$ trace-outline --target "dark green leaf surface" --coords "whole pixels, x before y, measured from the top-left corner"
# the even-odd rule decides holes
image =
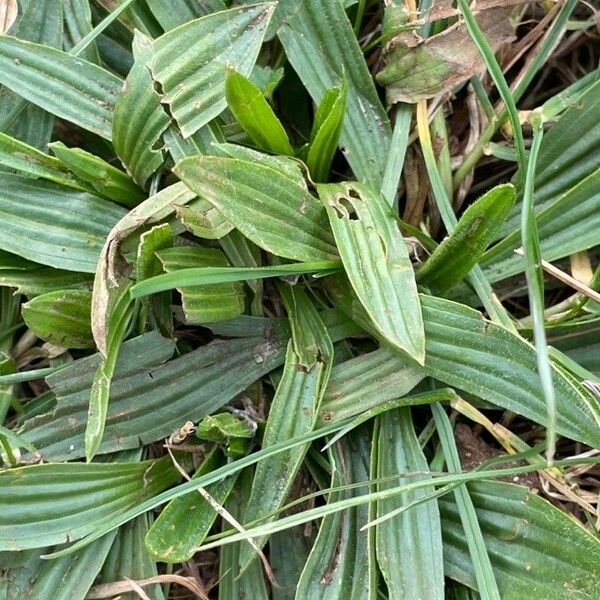
[[[94,344],[90,323],[91,303],[91,292],[83,290],[62,290],[39,295],[29,301],[22,306],[22,315],[26,324],[37,336],[50,343],[67,348],[93,348]]]
[[[168,105],[170,113],[179,125],[185,139],[197,131],[225,109],[225,83],[228,65],[244,75],[249,75],[255,61],[274,7],[274,3],[263,3],[245,7],[238,7],[191,21],[167,33],[153,42],[154,55],[151,64],[152,75],[162,89],[162,102]]]
[[[110,140],[112,136],[111,127],[112,116],[111,111],[123,82],[120,79],[103,68],[53,48],[20,40],[9,36],[0,36],[0,83],[6,86],[26,99],[53,114]]]
[[[68,542],[85,536],[119,512],[131,507],[146,498],[151,497],[177,481],[179,474],[168,457],[159,460],[135,463],[82,464],[78,463],[33,465],[0,472],[0,496],[3,508],[0,518],[0,550],[21,550]]]
[[[79,192],[52,183],[16,176],[0,179],[0,248],[42,264],[65,270],[89,273],[94,272],[106,236],[119,219],[125,214],[124,210],[116,205],[85,192]],[[64,209],[68,202],[68,210]]]
[[[324,207],[308,191],[305,186],[292,179],[288,172],[263,164],[230,158],[199,156],[185,159],[176,166],[175,171],[190,188],[213,205],[248,238],[259,246],[279,256],[302,261],[328,260],[337,258],[336,249],[328,227]]]
[[[495,187],[471,205],[462,216],[452,234],[439,245],[418,272],[417,281],[426,285],[434,292],[442,294],[461,281],[479,260],[485,250],[496,237],[515,200],[514,186],[506,184]]]
[[[348,95],[346,103],[346,114],[340,140],[347,159],[359,181],[369,182],[378,190],[383,177],[391,136],[389,120],[381,104],[350,23],[340,2],[325,0],[305,0],[299,4],[293,0],[281,0],[279,10],[287,16],[278,34],[288,59],[312,97],[315,103],[320,103],[327,90],[343,83],[345,78],[348,82]]]

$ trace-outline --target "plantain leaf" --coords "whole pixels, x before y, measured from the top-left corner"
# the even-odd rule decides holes
[[[369,563],[368,532],[358,530],[368,519],[368,504],[324,517],[321,523],[318,534],[301,575],[295,596],[296,600],[340,600],[348,598],[366,600],[377,596],[369,576]],[[331,487],[345,486],[367,481],[369,477],[369,463],[370,447],[369,432],[364,428],[349,435],[331,449],[332,475]],[[329,500],[333,501],[361,495],[363,488],[332,492]]]
[[[153,42],[154,55],[151,62],[152,75],[162,89],[162,102],[168,105],[170,113],[178,124],[184,138],[189,137],[222,112],[226,108],[225,93],[225,83],[228,65],[247,77],[253,67],[275,4],[271,3],[263,3],[245,7],[239,7],[215,13],[189,22],[168,32]]]
[[[170,563],[184,562],[192,558],[196,550],[201,544],[213,525],[217,517],[217,513],[214,508],[203,496],[196,492],[173,500],[164,508],[145,536],[145,545],[149,552],[158,560]],[[231,476],[205,489],[220,506],[224,504],[236,481],[236,476]],[[211,471],[223,465],[225,460],[218,450],[213,448],[196,471],[194,477],[198,477]]]
[[[343,86],[335,86],[325,93],[315,115],[307,157],[307,165],[314,182],[327,182],[329,175],[330,169],[337,147],[344,120],[348,87],[345,80]]]
[[[326,222],[325,210],[304,186],[291,177],[289,170],[276,169],[270,166],[232,158],[198,156],[185,159],[177,164],[174,171],[194,192],[206,199],[249,239],[261,247],[276,255],[301,261],[317,261],[337,258],[336,248]]]
[[[167,341],[155,332],[124,342],[111,387],[111,396],[107,411],[105,431],[98,453],[102,454],[138,447],[168,437],[187,420],[196,422],[217,410],[247,388],[253,382],[283,363],[288,332],[268,330],[265,335],[224,341],[217,340],[164,364],[173,352],[173,342]],[[97,354],[77,361],[48,378],[48,382],[57,395],[57,408],[26,422],[23,427],[23,437],[34,445],[44,460],[71,460],[84,456],[84,439],[91,386],[101,358]]]
[[[164,157],[161,148],[161,136],[165,132],[171,121],[161,105],[160,96],[154,88],[149,66],[153,56],[152,40],[136,31],[134,36],[133,49],[135,61],[125,81],[124,86],[115,103],[112,130],[115,151],[129,173],[140,186],[145,186],[149,178],[163,165]]]
[[[294,152],[290,144],[288,136],[284,128],[260,90],[252,81],[234,70],[230,69],[225,85],[225,95],[228,107],[241,126],[250,138],[259,148],[276,154],[289,155],[293,156]]]
[[[421,310],[414,274],[406,246],[387,202],[381,195],[360,184],[345,183],[341,184],[322,184],[318,186],[319,194],[326,208],[345,270],[355,291],[376,329],[389,345],[404,352],[422,365],[425,358],[425,343]]]
[[[85,455],[88,462],[90,462],[100,447],[105,427],[111,382],[114,374],[119,350],[133,315],[133,305],[129,293],[130,281],[110,291],[108,300],[106,328],[103,339],[103,344],[99,348],[103,356],[94,376],[90,393],[87,423],[85,431]]]
[[[61,269],[86,273],[94,273],[105,237],[125,212],[121,207],[84,192],[80,192],[51,183],[14,175],[0,180],[0,248],[36,262]]]
[[[545,399],[540,389],[535,350],[530,343],[501,326],[485,320],[479,312],[465,306],[444,299],[421,295],[426,341],[426,361],[424,367],[425,374],[541,424],[546,424],[547,415]],[[557,405],[557,430],[560,434],[595,447],[600,441],[597,424],[600,418],[600,403],[583,385],[565,376],[562,370],[553,365],[553,376]],[[363,308],[343,281],[330,281],[329,288],[335,303],[365,329],[376,334]],[[391,359],[398,360],[399,354],[386,349]]]
[[[61,290],[39,295],[22,305],[22,316],[27,326],[40,338],[55,345],[67,348],[94,348],[94,342],[90,326],[91,303],[91,291],[83,290]]]
[[[98,157],[79,148],[68,148],[60,142],[53,142],[49,147],[62,164],[78,178],[87,184],[99,194],[124,206],[131,208],[136,205],[144,198],[144,194],[126,174]]]
[[[340,2],[327,0],[303,0],[300,4],[294,0],[281,0],[279,9],[285,16],[285,20],[278,34],[288,59],[315,102],[319,104],[328,89],[341,85],[345,79],[348,83],[347,109],[340,140],[347,159],[357,179],[372,185],[375,189],[379,189],[384,174],[391,137],[391,130],[388,117],[380,102],[361,50],[348,19]]]
[[[305,292],[297,287],[280,288],[289,316],[293,339],[288,344],[283,373],[271,404],[262,442],[264,448],[312,430],[316,423],[319,406],[329,378],[333,355],[333,346],[326,329],[314,307]],[[308,447],[305,445],[257,463],[251,492],[244,517],[246,523],[269,514],[282,506],[290,490]],[[248,545],[240,549],[240,563],[243,571],[256,555]],[[267,542],[267,537],[263,537],[255,541],[260,547]]]
[[[50,156],[19,140],[0,132],[0,165],[34,177],[45,179],[82,191],[90,190],[83,182],[77,180],[58,159]]]
[[[115,515],[156,494],[173,484],[180,478],[169,457],[158,460],[132,463],[84,464],[80,463],[46,464],[27,466],[0,472],[0,496],[3,508],[0,518],[0,550],[15,551],[69,542],[82,537],[93,531]]]
[[[42,600],[47,597],[56,600],[84,600],[89,590],[101,569],[110,551],[117,531],[115,530],[92,543],[81,552],[63,557],[54,561],[43,560],[40,555],[59,548],[42,548],[0,555],[0,569],[3,573],[0,577],[0,589],[6,583],[5,600],[21,600],[25,598],[32,600]]]
[[[99,582],[105,582],[110,585],[127,578],[136,581],[147,579],[158,575],[157,565],[144,546],[144,537],[148,530],[149,515],[144,514],[119,528],[110,552],[99,576]],[[161,586],[157,584],[145,589],[151,594],[154,600],[165,600]],[[119,595],[120,600],[136,600],[137,592]]]
[[[24,41],[3,34],[0,38],[0,83],[31,102],[53,114],[110,140],[112,136],[111,128],[112,112],[117,95],[122,85],[121,79],[99,66],[51,47]]]
[[[232,231],[233,225],[223,217],[223,215],[207,200],[203,198],[197,198],[188,205],[174,207],[177,217],[185,228],[196,236],[205,239],[221,239]]]
[[[241,283],[223,283],[204,286],[178,288],[182,295],[182,304],[187,324],[197,324],[227,320],[239,316],[244,310],[244,296]],[[198,267],[227,266],[227,261],[223,253],[217,249],[194,246],[179,246],[158,251],[157,256],[166,272],[170,272],[194,266]]]
[[[453,233],[438,246],[417,273],[417,281],[427,286],[436,294],[443,294],[465,278],[471,269],[480,259],[483,253],[496,236],[515,201],[514,187],[509,183],[495,187],[468,207],[458,223]]]
[[[594,598],[600,583],[597,565],[600,558],[600,545],[597,539],[566,514],[524,487],[500,482],[481,481],[466,484],[474,505],[502,598],[526,598],[535,597],[565,600],[575,597],[590,600]],[[443,528],[445,568],[447,575],[475,588],[475,579],[457,507],[451,496],[447,495],[439,499]]]
[[[440,515],[436,500],[419,504],[376,526],[377,550],[377,561],[387,585],[390,600],[426,598],[444,600],[444,572]],[[427,461],[416,437],[409,408],[390,411],[379,419],[377,477],[382,478],[399,475],[389,484],[379,484],[378,489],[384,489],[420,479],[431,478]],[[377,503],[377,517],[423,498],[435,490],[431,488],[421,488]],[[411,477],[410,473],[419,473],[418,478]]]
[[[226,9],[223,0],[179,0],[175,3],[167,2],[163,0],[146,0],[146,3],[152,13],[165,31],[169,30],[184,24],[196,18]]]

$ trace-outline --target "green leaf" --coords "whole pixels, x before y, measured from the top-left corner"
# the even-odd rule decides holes
[[[246,543],[242,542],[235,544],[231,544],[224,548],[219,557],[219,600],[230,600],[234,598],[258,600],[268,600],[269,596],[267,589],[260,562],[255,560],[244,572],[240,574],[240,551]],[[228,498],[225,507],[234,518],[241,521],[252,487],[252,472],[249,468],[241,473],[236,486]],[[224,530],[229,526],[224,524]]]
[[[104,345],[99,345],[103,358],[95,373],[90,392],[87,424],[85,432],[85,455],[88,462],[90,462],[98,450],[102,441],[106,420],[111,382],[115,371],[119,350],[133,315],[133,305],[129,294],[130,281],[110,291],[108,301],[106,326],[106,331],[103,338]]]
[[[178,563],[190,560],[212,527],[218,515],[213,507],[199,492],[173,499],[162,511],[145,536],[145,545],[149,552],[158,560],[170,563]],[[232,476],[207,487],[206,490],[219,505],[223,505],[236,481],[236,477]],[[212,449],[194,474],[194,479],[224,465],[224,459],[218,450]]]
[[[568,515],[524,487],[506,483],[482,481],[469,483],[467,487],[474,505],[502,598],[529,598],[533,596],[564,600],[575,598],[591,600],[595,597],[600,581],[600,576],[597,567],[600,551],[599,540]],[[476,585],[472,566],[457,507],[451,495],[439,499],[443,528],[445,570],[448,575],[472,587]]]
[[[382,106],[356,37],[340,2],[327,0],[304,0],[300,3],[290,0],[281,0],[279,9],[285,16],[285,21],[278,34],[288,59],[315,102],[319,105],[328,89],[342,85],[345,79],[348,83],[348,94],[346,104],[346,114],[340,139],[347,159],[358,180],[372,184],[374,188],[379,189],[384,173],[391,137],[391,130],[386,112]]]
[[[244,309],[244,295],[241,283],[224,283],[211,285],[192,287],[178,287],[182,297],[182,304],[186,322],[192,324],[198,324],[232,319],[240,315]],[[161,250],[156,253],[166,272],[175,272],[179,270],[195,266],[202,267],[227,267],[227,261],[224,254],[218,249],[195,246],[180,246]]]
[[[108,405],[104,435],[98,453],[104,453],[139,447],[168,437],[188,420],[196,422],[220,408],[258,379],[283,363],[288,333],[272,331],[265,337],[261,335],[243,339],[217,340],[164,364],[173,352],[174,345],[155,332],[134,339],[123,344],[111,386],[111,396]],[[101,357],[95,355],[77,361],[48,378],[48,383],[57,395],[57,407],[48,413],[26,422],[23,428],[23,437],[34,445],[44,460],[72,460],[84,456],[84,432],[86,427],[91,385]]]
[[[59,548],[36,549],[0,555],[0,569],[2,573],[0,580],[0,589],[6,584],[6,593],[5,600],[39,599],[50,598],[54,600],[84,600],[108,555],[117,532],[114,531],[94,542],[79,553],[66,556],[54,561],[43,560],[40,555]]]
[[[474,571],[478,589],[482,600],[500,600],[500,595],[497,584],[473,502],[470,496],[466,485],[462,484],[455,487],[451,493],[455,500]],[[443,454],[449,473],[462,473],[461,464],[451,423],[443,408],[440,404],[434,404],[432,408],[433,416]]]
[[[385,349],[379,349],[337,364],[333,368],[327,389],[324,396],[319,415],[319,422],[325,423],[341,420],[359,414],[387,401],[400,398],[408,393],[425,377],[421,368],[408,362],[402,355],[391,360],[391,353]]]
[[[361,184],[344,183],[340,184],[322,184],[318,186],[319,194],[326,208],[345,270],[355,291],[377,330],[390,345],[406,353],[422,365],[425,358],[425,343],[420,303],[418,296],[414,273],[407,249],[391,209],[382,195]]]
[[[369,533],[358,531],[368,518],[368,504],[327,516],[322,520],[317,537],[302,572],[295,596],[296,600],[320,600],[367,599],[376,597],[376,592],[369,577]],[[370,443],[368,430],[363,429],[348,436],[331,449],[332,474],[331,487],[345,486],[369,480],[369,465]],[[338,500],[361,495],[363,488],[335,491],[331,493],[330,500]]]
[[[545,260],[552,261],[580,251],[592,248],[600,243],[600,168],[596,170],[569,189],[561,196],[547,203],[545,207],[537,213],[536,218],[540,240],[541,253]],[[498,281],[524,271],[525,267],[524,258],[514,253],[514,249],[520,246],[520,229],[512,232],[485,253],[481,261],[489,281]]]
[[[146,0],[146,4],[161,26],[166,31],[187,23],[193,19],[226,9],[223,0],[179,0],[173,3],[172,2],[166,3],[162,0]]]
[[[315,115],[307,157],[307,165],[314,182],[326,182],[329,177],[330,169],[337,147],[344,120],[348,87],[345,81],[343,86],[336,86],[327,91],[323,97]]]
[[[46,151],[46,146],[50,139],[55,121],[53,115],[23,100],[23,98],[5,87],[0,87],[0,129],[5,133],[25,142],[42,151]],[[11,35],[17,38],[58,48],[63,46],[63,3],[59,2],[46,3],[29,1],[21,3],[15,25],[11,30]]]
[[[68,148],[60,142],[53,142],[49,147],[62,164],[77,177],[91,186],[97,193],[126,207],[133,208],[145,197],[143,193],[127,175],[100,158],[79,148]]]
[[[249,439],[253,437],[253,433],[252,429],[248,423],[237,418],[231,413],[220,413],[215,415],[208,415],[198,424],[195,435],[200,439],[219,443],[228,441],[230,439]]]
[[[64,13],[64,22],[65,32],[63,43],[63,48],[68,51],[75,47],[78,44],[92,31],[92,18],[89,0],[65,0],[63,9]],[[78,55],[87,60],[95,64],[100,64],[101,61],[96,42],[92,41],[93,42]]]
[[[148,530],[149,515],[143,514],[120,528],[114,541],[109,555],[103,567],[98,580],[106,584],[111,585],[126,578],[136,581],[158,576],[157,564],[144,546],[144,538]],[[145,588],[146,592],[151,593],[154,600],[165,600],[162,589],[159,583]],[[133,592],[119,595],[120,600],[136,600],[137,593]],[[102,583],[97,584],[101,590]]]
[[[390,600],[427,598],[444,600],[444,577],[440,515],[436,500],[419,504],[378,525],[376,529],[378,563],[387,585]],[[430,479],[428,463],[419,444],[413,427],[410,409],[406,408],[392,411],[379,418],[377,478],[395,477],[390,484],[380,484],[378,489],[384,489],[415,480]],[[378,518],[393,510],[424,498],[435,490],[432,484],[431,488],[421,488],[377,503]],[[410,473],[419,473],[416,478]]]
[[[80,463],[46,464],[27,466],[0,472],[0,496],[3,508],[0,518],[0,550],[16,551],[69,542],[85,536],[119,513],[156,494],[173,484],[180,478],[169,457],[158,460],[133,463],[84,464]]]
[[[95,271],[104,240],[111,229],[125,213],[121,207],[84,192],[79,192],[55,184],[14,175],[0,180],[0,248],[39,263],[65,270],[91,273]]]
[[[88,187],[74,177],[61,163],[58,159],[54,158],[19,140],[0,132],[0,165],[34,177],[39,177],[82,191],[88,191]]]
[[[221,213],[207,200],[203,198],[197,198],[189,203],[187,206],[175,206],[175,210],[177,217],[185,228],[196,236],[205,239],[220,239],[232,231],[233,225],[223,217]]]
[[[253,142],[262,149],[273,153],[293,156],[294,152],[290,144],[288,136],[284,128],[260,90],[246,77],[230,68],[225,85],[225,95],[229,109]]]
[[[333,346],[326,329],[313,305],[304,291],[297,287],[280,288],[287,309],[292,331],[292,339],[288,344],[283,373],[271,404],[262,442],[263,449],[311,430],[316,426],[319,406],[329,378],[333,356]],[[283,505],[308,449],[307,445],[257,463],[250,496],[244,517],[246,523],[269,514]],[[249,546],[243,546],[240,551],[240,562],[243,570],[256,554]],[[260,547],[267,542],[266,536],[255,541]]]
[[[225,89],[227,67],[232,66],[243,75],[248,76],[256,60],[275,3],[262,3],[246,7],[238,7],[194,20],[168,32],[153,42],[154,55],[151,64],[152,75],[162,89],[162,102],[168,105],[170,113],[176,121],[185,139],[219,115],[226,108]]]
[[[336,259],[337,253],[327,224],[324,207],[308,191],[306,187],[291,177],[288,170],[276,169],[266,165],[237,159],[202,156],[186,158],[176,165],[174,172],[198,195],[206,199],[248,238],[262,248],[276,255],[300,261],[315,261]]]
[[[40,338],[55,345],[67,348],[93,348],[94,344],[90,323],[91,305],[91,291],[83,290],[61,290],[39,295],[22,305],[22,316],[27,326]]]
[[[162,106],[160,96],[155,89],[149,68],[153,55],[152,41],[136,30],[133,45],[135,61],[125,81],[124,87],[116,100],[112,128],[113,141],[116,153],[134,180],[141,186],[145,186],[148,180],[164,163],[164,156],[162,150],[161,138],[171,121]]]
[[[425,374],[541,424],[545,424],[547,416],[545,399],[540,388],[535,350],[531,344],[503,327],[484,319],[478,311],[444,299],[420,295],[425,326],[426,349]],[[578,440],[594,447],[600,443],[598,424],[600,417],[600,403],[583,385],[566,377],[562,371],[553,364],[553,375],[557,404],[557,432],[571,439]],[[336,305],[372,334],[376,333],[359,301],[351,298],[348,287],[338,281],[331,283],[330,289]],[[391,359],[398,360],[401,355],[385,349]]]
[[[99,66],[56,49],[3,35],[0,39],[0,82],[24,98],[51,113],[110,140],[112,136],[111,128],[112,112],[116,98],[122,86],[122,80]]]
[[[454,232],[438,246],[417,273],[417,281],[427,286],[436,294],[443,294],[465,278],[471,269],[477,263],[488,246],[496,237],[498,232],[515,201],[514,187],[510,184],[504,184],[495,187],[469,206],[459,221]]]

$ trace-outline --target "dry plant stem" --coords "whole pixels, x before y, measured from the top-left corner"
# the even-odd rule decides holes
[[[208,600],[208,596],[199,587],[193,578],[170,574],[164,574],[141,580],[133,581],[129,579],[123,581],[105,584],[96,585],[91,588],[86,597],[87,600],[102,600],[106,598],[111,598],[134,590],[132,583],[135,583],[139,587],[146,587],[151,585],[167,583],[173,583],[186,588],[196,595],[196,597],[202,600]]]
[[[241,533],[245,532],[244,528],[234,516],[221,505],[202,487],[198,487],[197,491],[210,505],[217,513],[235,529]],[[266,574],[269,580],[272,585],[277,585],[275,577],[268,561],[263,552],[252,538],[248,538],[248,543],[259,556],[262,562]],[[191,478],[179,464],[173,454],[170,447],[166,448],[175,467],[187,481],[191,481]]]
[[[547,261],[542,259],[541,264],[543,270],[549,274],[595,302],[600,303],[600,294],[588,286],[577,279],[576,279]],[[523,256],[524,253],[522,248],[514,250],[516,254]]]

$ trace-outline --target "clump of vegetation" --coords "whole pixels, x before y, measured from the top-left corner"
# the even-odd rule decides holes
[[[600,545],[597,529],[600,437],[599,248],[600,236],[600,88],[598,15],[590,3],[415,0],[289,0],[253,3],[237,0],[0,0],[0,588],[6,600],[111,598],[305,599],[599,599]]]

